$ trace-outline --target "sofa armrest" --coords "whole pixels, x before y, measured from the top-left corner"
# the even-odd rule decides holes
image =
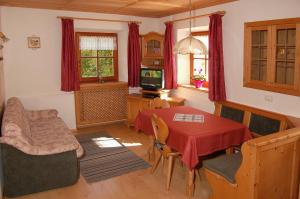
[[[38,119],[47,119],[54,118],[58,117],[58,111],[54,109],[47,109],[49,110],[45,110],[29,111],[27,109],[26,113],[26,117],[27,116],[29,120],[34,121]]]

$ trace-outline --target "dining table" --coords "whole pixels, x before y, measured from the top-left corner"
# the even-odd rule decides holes
[[[192,196],[194,192],[195,167],[201,162],[201,157],[236,146],[240,145],[244,142],[252,138],[252,135],[248,128],[243,124],[188,106],[176,106],[168,108],[144,110],[138,113],[135,122],[135,126],[136,130],[141,131],[147,135],[154,136],[151,120],[152,115],[155,114],[159,117],[161,117],[168,126],[169,134],[167,141],[167,145],[173,149],[179,152],[182,156],[181,160],[188,169],[188,173],[186,189],[188,196]],[[201,120],[179,121],[174,117],[179,114],[201,117]]]

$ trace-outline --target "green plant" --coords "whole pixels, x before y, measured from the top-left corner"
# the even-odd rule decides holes
[[[206,76],[204,75],[194,75],[194,79],[195,81],[199,80],[202,81],[206,81]]]

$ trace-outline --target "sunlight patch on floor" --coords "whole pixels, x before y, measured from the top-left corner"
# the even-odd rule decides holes
[[[95,144],[100,148],[106,148],[121,147],[122,145],[117,141],[113,138],[101,137],[97,138],[94,138],[92,139]]]
[[[144,144],[137,142],[138,143],[132,142],[128,143],[130,142],[121,142],[121,139],[119,138],[115,138],[115,139],[120,141],[124,146],[129,147],[141,146]]]
[[[94,138],[92,139],[95,144],[100,148],[106,148],[119,147],[123,146],[116,140],[119,139],[120,141],[120,138],[115,138],[101,137],[97,137],[99,138]],[[123,145],[127,147],[133,147],[142,146],[142,143],[136,142],[122,142]]]
[[[142,146],[142,144],[140,143],[128,143],[122,142],[123,145],[127,147],[133,147],[138,146]]]

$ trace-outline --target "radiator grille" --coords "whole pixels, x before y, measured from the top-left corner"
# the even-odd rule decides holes
[[[127,84],[113,84],[109,86],[107,85],[103,86],[91,87],[87,87],[81,88],[81,90],[77,92],[75,100],[77,105],[77,121],[77,126],[84,125],[89,125],[124,120],[127,118],[126,97],[128,94],[128,89]]]

